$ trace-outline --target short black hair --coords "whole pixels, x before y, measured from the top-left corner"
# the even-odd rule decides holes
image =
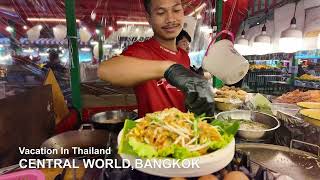
[[[186,32],[186,31],[182,29],[182,30],[176,38],[176,43],[177,43],[185,37],[189,42],[190,44],[191,40],[191,36],[187,33],[189,32]]]
[[[144,0],[144,5],[145,9],[148,14],[151,14],[151,1],[153,0]]]
[[[53,49],[50,49],[49,52],[49,60],[52,61],[59,58],[59,52]]]

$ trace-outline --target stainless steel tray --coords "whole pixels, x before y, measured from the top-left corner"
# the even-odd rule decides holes
[[[265,167],[274,172],[280,173],[282,175],[287,175],[297,180],[320,180],[320,163],[319,150],[318,152],[318,156],[307,152],[295,149],[282,146],[267,144],[249,143],[236,144],[236,149],[244,152],[250,154],[251,160]],[[291,147],[293,143],[302,143],[299,141],[293,140],[291,143]],[[316,144],[311,146],[315,146],[320,149]]]

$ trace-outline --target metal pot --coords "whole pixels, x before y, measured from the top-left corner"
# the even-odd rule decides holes
[[[107,131],[101,130],[95,130],[91,124],[82,124],[79,130],[65,132],[52,137],[46,140],[41,146],[41,148],[52,149],[56,149],[58,150],[58,154],[45,154],[46,157],[51,158],[75,158],[73,157],[81,158],[78,156],[73,154],[73,147],[79,147],[83,149],[92,147],[97,149],[101,149],[108,148],[107,145],[108,139],[111,138],[111,133]],[[61,152],[61,148],[69,150],[69,154],[62,154]],[[87,155],[91,157],[93,155]]]
[[[116,110],[112,110],[114,111],[109,111],[97,113],[92,116],[91,121],[97,129],[106,129],[113,132],[120,132],[120,131],[123,127],[124,123],[126,119],[132,119],[134,120],[138,118],[138,114],[136,112],[132,111]]]
[[[244,139],[247,140],[253,140],[251,141],[262,140],[271,139],[274,137],[274,133],[276,129],[280,127],[280,122],[274,117],[270,115],[263,113],[254,111],[240,110],[236,110],[234,111],[228,111],[219,113],[216,117],[216,119],[222,120],[235,119],[240,119],[256,121],[257,122],[268,125],[271,128],[263,130],[251,129],[242,130],[244,129],[239,129],[238,133],[239,137]]]

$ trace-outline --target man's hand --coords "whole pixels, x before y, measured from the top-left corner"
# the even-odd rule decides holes
[[[165,72],[164,76],[169,83],[182,91],[186,94],[186,105],[188,109],[198,115],[205,113],[207,117],[208,116],[214,116],[214,98],[209,85],[208,81],[202,77],[190,71],[190,70],[179,64],[174,64],[168,68]]]

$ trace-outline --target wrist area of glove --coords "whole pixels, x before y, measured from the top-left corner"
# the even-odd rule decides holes
[[[190,86],[194,86],[195,81],[197,81],[201,80],[201,77],[198,75],[192,72],[188,69],[183,66],[184,65],[178,64],[173,64],[165,71],[164,76],[167,81],[172,85],[185,92],[186,92],[189,90]]]

